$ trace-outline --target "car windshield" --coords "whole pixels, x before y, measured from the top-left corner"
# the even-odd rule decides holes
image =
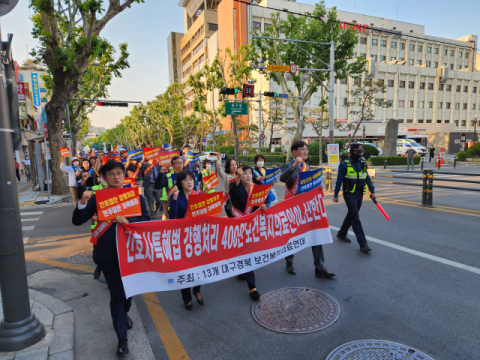
[[[415,147],[422,147],[422,146],[415,142],[410,142],[409,144]]]

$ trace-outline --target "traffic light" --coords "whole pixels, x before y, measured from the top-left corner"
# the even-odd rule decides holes
[[[225,95],[233,95],[238,94],[239,90],[236,88],[222,88],[220,92],[220,94]]]
[[[278,93],[274,92],[265,92],[262,94],[266,97],[276,97],[274,98],[278,97]]]
[[[128,107],[128,103],[124,102],[117,102],[103,101],[101,102],[97,102],[98,107],[99,106],[108,107]]]

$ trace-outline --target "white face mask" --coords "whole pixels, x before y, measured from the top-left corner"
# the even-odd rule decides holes
[[[105,181],[103,177],[101,177],[100,180],[101,184],[105,186],[108,186],[107,182]]]
[[[259,167],[263,167],[264,165],[264,161],[258,161],[257,164]]]
[[[211,170],[212,166],[211,164],[207,164],[206,167],[207,170]]]

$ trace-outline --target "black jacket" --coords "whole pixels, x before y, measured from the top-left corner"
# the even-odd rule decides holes
[[[161,171],[161,166],[158,165],[158,164],[147,173],[145,174],[146,169],[151,165],[147,163],[144,163],[143,166],[144,177],[143,180],[143,185],[141,185],[145,188],[149,188],[149,187],[152,182],[152,178],[153,180],[152,174],[155,170],[156,167],[157,173],[157,179],[160,175]]]
[[[116,222],[98,239],[97,246],[94,247],[93,258],[96,263],[99,262],[106,261],[117,260],[116,233]],[[80,211],[77,206],[73,213],[72,221],[73,225],[79,226],[90,220],[93,215],[97,213],[96,200],[95,193],[87,203],[85,208]],[[142,216],[127,218],[131,223],[151,220],[144,198],[140,194],[140,201],[142,213]]]
[[[291,161],[282,166],[280,178],[280,181],[284,182],[288,188],[288,189],[292,189],[301,171],[301,166],[302,168],[303,164],[301,164],[294,169],[293,166],[295,160],[291,160]],[[310,169],[309,165],[307,165],[307,171],[311,170]]]
[[[229,193],[233,206],[239,211],[243,213],[245,212],[246,204],[247,206],[248,197],[248,193],[247,191],[241,182],[240,182],[238,186],[237,186],[235,181],[230,184]],[[258,210],[259,207],[255,207],[252,209],[252,213]],[[234,215],[230,216],[228,217],[234,217],[232,216]]]

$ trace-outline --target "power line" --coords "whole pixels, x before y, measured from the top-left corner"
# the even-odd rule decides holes
[[[372,30],[388,34],[399,36],[398,31],[390,31],[386,29],[380,28],[371,27],[348,22],[331,19],[327,19],[327,21],[339,24],[346,24],[367,30]],[[298,16],[302,16],[325,21],[322,17],[318,17],[313,15],[292,11],[284,8],[282,9],[269,6],[260,6],[257,4],[247,3],[241,2],[244,4],[266,9],[283,12]],[[453,44],[449,42],[443,42],[445,41],[427,39],[420,37],[408,34],[403,34],[403,32],[400,36],[403,36],[420,40],[427,41],[444,44],[451,46],[455,46],[475,51],[479,51],[476,47],[476,43],[474,41],[474,47],[470,47],[463,45]],[[233,0],[238,2],[241,0]]]

